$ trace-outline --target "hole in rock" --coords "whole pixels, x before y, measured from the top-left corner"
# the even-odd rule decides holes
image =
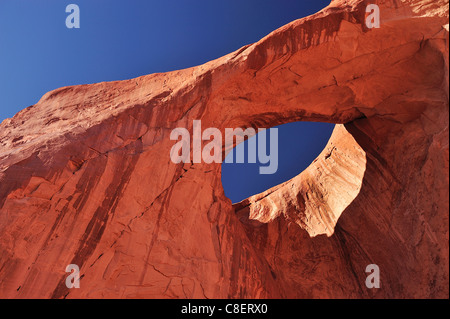
[[[222,184],[224,188],[225,195],[230,198],[233,204],[241,201],[253,195],[258,194],[291,179],[299,174],[307,168],[318,156],[326,146],[330,138],[335,124],[316,122],[294,122],[273,127],[278,129],[278,157],[270,152],[275,150],[270,145],[270,138],[272,131],[267,130],[265,136],[259,133],[235,147],[232,152],[227,155],[226,159],[222,164]],[[271,162],[261,163],[261,157],[258,156],[260,149],[259,145],[263,146],[265,141],[265,152],[272,162],[278,161],[278,165],[274,174],[261,174],[260,167],[269,167]],[[236,155],[241,151],[244,156],[244,163],[237,163]],[[249,161],[249,153],[253,151],[256,155],[256,164]],[[257,150],[248,147],[253,145]]]

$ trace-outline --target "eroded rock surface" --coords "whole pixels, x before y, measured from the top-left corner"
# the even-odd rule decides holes
[[[0,298],[280,298],[449,298],[449,255],[448,48],[448,0],[396,0],[376,1],[381,9],[381,28],[368,30],[364,23],[367,0],[337,0],[317,14],[290,23],[257,42],[205,65],[163,74],[154,74],[125,81],[66,87],[45,94],[39,102],[0,124]],[[193,120],[201,120],[203,127],[269,127],[292,121],[324,121],[338,124],[326,149],[308,169],[288,182],[233,206],[222,190],[220,164],[173,164],[170,160],[170,132],[177,127],[192,128]],[[65,287],[67,264],[78,264],[82,275],[80,290]],[[377,263],[381,272],[381,289],[367,289],[365,267]]]

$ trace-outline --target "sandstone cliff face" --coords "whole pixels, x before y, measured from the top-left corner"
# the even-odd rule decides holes
[[[256,43],[204,65],[170,73],[149,75],[126,81],[67,87],[47,93],[39,102],[0,124],[0,298],[278,298],[440,298],[449,296],[448,214],[449,210],[448,93],[448,1],[393,0],[377,1],[381,9],[381,29],[367,29],[364,23],[366,0],[336,0],[321,12],[282,27]],[[169,139],[172,128],[185,127],[192,131],[192,121],[201,119],[203,127],[268,127],[299,120],[325,121],[338,124],[327,147],[308,169],[290,181],[233,206],[222,190],[220,164],[172,164],[169,154],[174,142]],[[67,289],[65,283],[67,264],[78,264],[82,273],[81,289]],[[366,265],[377,264],[381,272],[381,289],[366,289]]]

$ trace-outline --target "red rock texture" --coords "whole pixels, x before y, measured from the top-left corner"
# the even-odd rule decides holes
[[[449,189],[448,0],[386,0],[382,1],[336,0],[318,14],[290,23],[257,42],[205,65],[163,74],[155,74],[125,81],[66,87],[45,94],[39,102],[0,124],[0,298],[435,298],[449,298]],[[201,120],[204,127],[269,127],[293,121],[324,121],[338,124],[327,147],[308,169],[292,180],[233,206],[222,190],[220,164],[173,164],[170,160],[170,131],[178,126],[192,129],[193,120]],[[367,29],[364,23],[366,4],[375,2],[381,7],[381,29]],[[81,289],[67,289],[65,267],[75,263],[81,268]],[[381,274],[381,289],[368,289],[365,285],[367,264],[378,264]]]

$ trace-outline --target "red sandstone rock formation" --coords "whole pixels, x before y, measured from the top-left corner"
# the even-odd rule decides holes
[[[0,298],[236,298],[406,298],[449,298],[449,241],[448,28],[448,0],[376,0],[381,9],[381,28],[368,30],[364,23],[366,0],[336,0],[318,14],[290,23],[252,45],[204,65],[171,73],[147,75],[133,80],[66,87],[45,94],[39,102],[0,124]],[[168,138],[173,127],[189,127],[199,118],[205,127],[267,127],[298,120],[326,121],[338,124],[326,149],[305,172],[288,182],[232,206],[221,188],[221,164],[173,164],[168,155],[174,142]],[[82,270],[81,289],[67,289],[65,283],[67,264],[78,264]],[[381,289],[368,289],[365,285],[367,264],[378,264],[381,272]]]

